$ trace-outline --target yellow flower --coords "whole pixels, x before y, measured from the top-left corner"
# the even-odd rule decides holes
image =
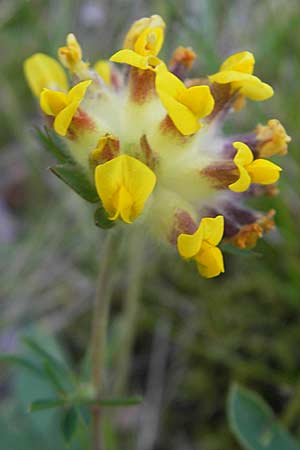
[[[273,90],[271,86],[263,82],[257,77],[253,75],[255,60],[253,54],[247,51],[232,55],[225,60],[221,66],[219,72],[209,76],[210,82],[215,82],[221,84],[226,84],[230,83],[232,93],[237,91],[245,97],[258,101],[269,99],[273,94]]]
[[[158,71],[156,78],[156,89],[161,101],[177,129],[184,135],[190,135],[201,129],[201,124],[199,123],[199,119],[210,114],[214,106],[214,100],[211,94],[208,86],[195,86],[188,88],[173,74],[167,71]]]
[[[224,271],[224,265],[222,252],[217,246],[221,240],[224,232],[224,217],[220,215],[214,218],[204,218],[202,219],[196,232],[192,235],[186,234],[180,234],[177,241],[178,251],[182,257],[188,259],[192,258],[196,261],[198,269],[201,275],[207,278],[211,278],[217,276]]]
[[[234,158],[234,162],[239,171],[239,179],[235,182],[229,185],[229,189],[235,192],[243,192],[247,190],[251,183],[263,184],[264,185],[275,183],[279,179],[281,168],[277,165],[265,159],[254,159],[253,154],[249,147],[245,144],[241,142],[234,142],[232,146],[238,150]]]
[[[60,89],[64,91],[68,90],[68,83],[66,75],[63,69],[58,62],[54,59],[45,54],[41,53],[36,53],[30,57],[25,60],[24,65],[24,71],[27,82],[32,91],[34,95],[38,97],[43,89],[43,88],[54,89]]]
[[[123,48],[128,49],[134,49],[135,44],[141,34],[147,29],[160,28],[164,31],[165,27],[165,23],[162,18],[158,15],[153,15],[146,18],[142,18],[134,22],[124,39]]]
[[[60,47],[58,51],[58,56],[62,64],[67,68],[73,72],[74,71],[76,66],[82,59],[82,51],[80,46],[74,34],[70,32],[67,36],[67,45],[63,47]]]
[[[112,61],[118,63],[125,63],[143,70],[151,69],[152,70],[162,63],[162,62],[157,56],[163,44],[164,38],[164,31],[165,25],[160,16],[151,16],[153,17],[141,19],[140,21],[135,22],[129,31],[125,39],[124,45],[124,49],[117,52],[109,59]]]
[[[91,80],[87,80],[79,83],[72,88],[68,93],[61,92],[45,89],[44,88],[40,96],[40,105],[43,112],[47,115],[55,117],[54,124],[54,128],[57,133],[62,136],[65,136],[72,120],[80,104],[83,99],[87,89],[91,82]]]
[[[154,188],[156,181],[156,177],[153,171],[136,158],[126,155],[121,155],[103,164],[97,166],[95,172],[95,182],[97,191],[105,209],[109,216],[110,220],[115,220],[120,217],[125,223],[130,223],[136,219],[141,213],[147,200]]]
[[[100,76],[107,85],[111,85],[111,68],[109,62],[104,60],[100,60],[96,62],[94,66],[94,69],[99,76],[100,74]]]

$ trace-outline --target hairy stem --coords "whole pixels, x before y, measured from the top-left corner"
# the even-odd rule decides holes
[[[116,371],[116,377],[114,391],[116,395],[122,395],[127,386],[128,375],[130,366],[130,361],[136,328],[136,322],[138,314],[139,299],[142,285],[142,277],[144,269],[144,249],[145,251],[144,237],[139,232],[135,231],[135,233],[131,235],[129,243],[128,266],[128,273],[127,288],[124,301],[124,308],[122,320],[122,343],[121,350],[118,356]]]
[[[107,330],[111,296],[112,296],[113,276],[114,244],[116,236],[113,230],[107,232],[102,251],[101,264],[98,278],[95,301],[93,311],[91,339],[91,354],[92,384],[95,398],[100,398],[103,385],[104,362],[106,345]],[[92,406],[92,450],[99,450],[103,449],[101,426],[101,410],[100,406]]]

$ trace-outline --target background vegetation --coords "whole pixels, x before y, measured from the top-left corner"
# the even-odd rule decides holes
[[[204,74],[214,72],[224,57],[233,52],[245,49],[255,52],[257,63],[257,74],[275,87],[276,97],[262,104],[248,103],[246,109],[227,123],[227,131],[239,132],[253,129],[257,123],[276,117],[284,124],[292,138],[288,157],[279,161],[284,168],[278,198],[255,202],[260,209],[276,208],[277,230],[257,246],[256,253],[246,256],[226,255],[226,274],[214,281],[200,279],[192,265],[185,264],[168,251],[148,241],[142,292],[136,328],[136,339],[130,369],[129,393],[141,393],[146,399],[146,406],[120,410],[114,420],[126,438],[119,447],[107,426],[111,449],[237,450],[241,448],[230,433],[225,412],[225,398],[232,381],[237,381],[262,394],[278,416],[300,441],[300,183],[300,88],[300,8],[298,0],[227,0],[186,0],[102,0],[2,0],[0,4],[0,39],[1,59],[0,82],[0,296],[0,350],[6,352],[22,349],[21,336],[32,336],[59,356],[63,354],[77,372],[82,365],[90,329],[89,316],[101,248],[102,232],[94,227],[91,211],[85,203],[45,169],[53,162],[35,137],[34,127],[39,121],[36,104],[23,78],[22,61],[32,53],[41,51],[55,56],[57,47],[63,44],[67,32],[75,31],[89,60],[109,57],[120,46],[122,37],[133,20],[154,13],[162,14],[168,25],[164,54],[169,54],[178,45],[191,45],[199,56],[195,70]],[[41,395],[46,398],[49,386],[39,382],[24,369],[12,370],[0,365],[0,450],[61,449],[64,445],[57,435],[58,415],[47,412],[27,414],[27,404]],[[113,364],[119,349],[118,339],[122,323],[122,293],[127,282],[127,249],[124,245],[119,263],[119,272],[116,282],[108,364]]]

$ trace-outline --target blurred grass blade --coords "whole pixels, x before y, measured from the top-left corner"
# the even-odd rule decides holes
[[[255,393],[234,383],[230,391],[228,401],[228,416],[230,427],[240,444],[247,450],[300,450],[300,447],[293,438],[276,420],[272,411],[262,398]]]
[[[13,364],[19,366],[21,366],[35,373],[40,376],[43,376],[43,373],[41,369],[25,357],[14,354],[0,354],[0,363],[4,363]]]
[[[50,168],[51,172],[55,175],[70,187],[79,195],[84,199],[91,203],[95,203],[99,201],[99,198],[95,189],[88,177],[81,168],[74,164],[66,164],[62,165],[57,165]]]
[[[50,398],[46,399],[43,399],[37,400],[31,403],[29,407],[29,412],[34,412],[49,409],[60,407],[65,405],[65,400],[57,398]]]
[[[78,415],[74,407],[70,409],[69,410],[68,409],[63,418],[61,426],[62,427],[62,431],[64,438],[66,444],[69,444],[71,441],[73,436],[76,431],[76,429],[78,421]]]

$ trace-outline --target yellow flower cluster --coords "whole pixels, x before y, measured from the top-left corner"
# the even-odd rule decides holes
[[[279,178],[281,167],[261,157],[285,153],[289,138],[281,124],[274,119],[267,126],[259,125],[253,133],[238,141],[223,136],[220,129],[226,115],[242,104],[245,98],[257,101],[269,99],[273,94],[272,88],[253,74],[255,60],[253,55],[247,51],[235,54],[226,59],[217,73],[203,78],[185,80],[184,74],[191,68],[196,56],[192,49],[180,47],[176,50],[169,66],[158,57],[164,41],[165,23],[160,16],[155,15],[135,22],[126,35],[122,49],[111,56],[110,61],[100,60],[92,67],[83,61],[81,48],[74,34],[68,34],[66,45],[58,49],[58,57],[62,65],[45,54],[38,53],[25,60],[24,70],[27,81],[35,96],[39,97],[41,108],[53,130],[66,142],[71,157],[81,168],[93,184],[109,221],[134,222],[146,227],[159,239],[164,239],[176,246],[179,253],[184,259],[194,259],[201,275],[208,278],[215,277],[224,271],[223,254],[218,246],[223,239],[235,244],[256,241],[254,233],[259,237],[271,227],[262,226],[263,216],[239,205],[241,193],[255,191],[255,185],[273,185]],[[72,82],[70,90],[63,66],[69,70]],[[218,91],[225,86],[221,104]],[[126,70],[122,72],[114,63],[123,64]],[[248,229],[252,233],[247,240]]]

